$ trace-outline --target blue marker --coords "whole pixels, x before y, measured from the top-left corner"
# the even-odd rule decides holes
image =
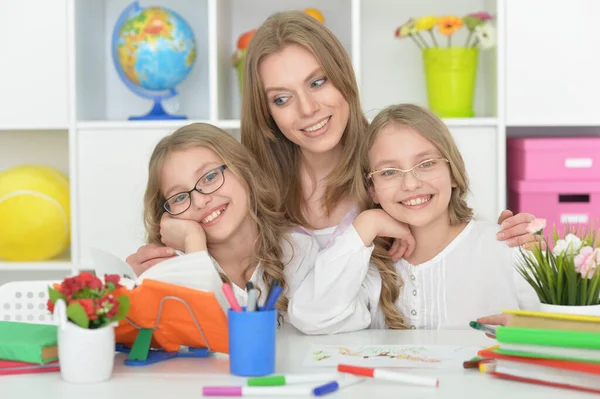
[[[359,377],[348,378],[352,376],[345,376],[344,380],[338,381],[332,381],[326,384],[318,386],[313,389],[313,396],[322,396],[334,392],[338,390],[357,383],[361,382],[365,380],[364,378],[357,378]]]
[[[268,311],[269,310],[273,310],[278,299],[282,292],[282,287],[278,285],[273,287],[273,289],[264,306],[264,310]]]

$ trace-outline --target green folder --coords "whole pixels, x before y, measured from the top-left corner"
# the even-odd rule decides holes
[[[0,360],[9,360],[40,364],[44,364],[58,359],[57,340],[57,326],[16,322],[0,321]]]
[[[600,333],[560,330],[539,329],[529,328],[498,326],[496,333],[496,340],[501,343],[522,344],[571,348],[590,349],[600,349]]]

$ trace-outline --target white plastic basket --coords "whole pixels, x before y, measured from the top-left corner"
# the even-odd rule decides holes
[[[55,324],[52,316],[47,308],[48,294],[48,287],[55,283],[60,283],[60,281],[13,281],[0,286],[0,320],[5,321],[14,321],[38,324]]]

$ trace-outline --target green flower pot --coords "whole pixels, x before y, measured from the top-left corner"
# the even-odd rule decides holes
[[[467,48],[453,47],[451,48],[431,48],[423,50],[423,57],[426,79],[429,107],[438,117],[446,118],[474,117],[473,100],[476,77],[477,63],[479,52],[479,48]]]

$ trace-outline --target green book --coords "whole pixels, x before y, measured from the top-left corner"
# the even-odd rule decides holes
[[[502,354],[522,357],[554,359],[587,362],[600,363],[600,333],[559,330],[538,329],[514,327],[505,327],[499,326],[496,332],[496,337],[500,344],[500,348],[493,351]]]
[[[40,364],[44,364],[58,359],[57,330],[57,325],[46,325],[16,322],[0,321],[0,360],[6,360],[17,361]]]
[[[600,350],[600,333],[575,331],[542,329],[498,326],[496,333],[496,338],[500,343],[519,344],[562,347],[570,348],[591,349]]]

